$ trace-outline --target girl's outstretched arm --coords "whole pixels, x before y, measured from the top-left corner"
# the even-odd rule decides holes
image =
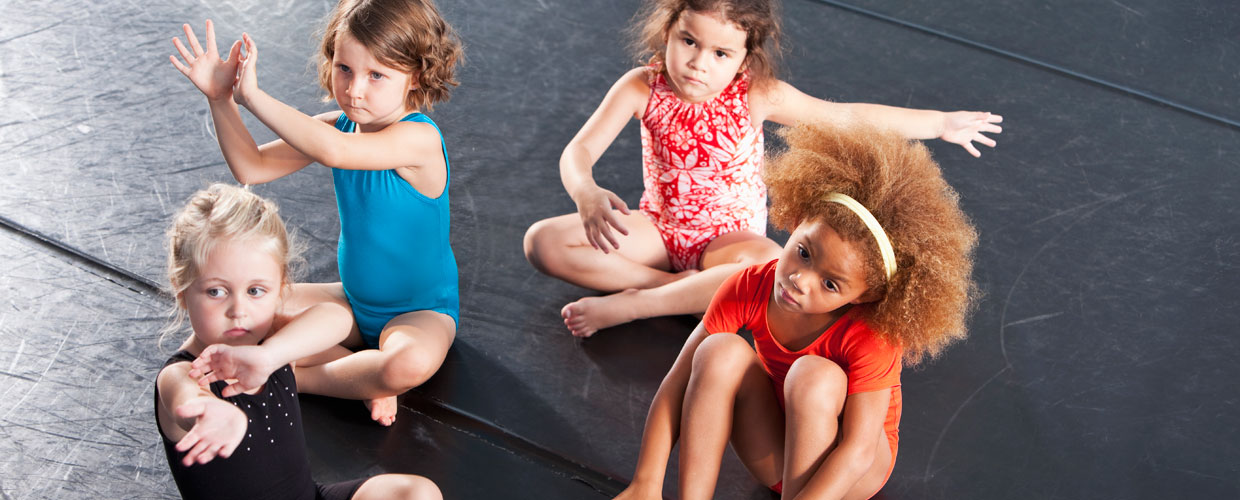
[[[175,363],[162,370],[157,377],[160,397],[160,406],[157,416],[158,423],[170,440],[177,441],[176,449],[186,453],[181,463],[188,467],[195,463],[204,464],[217,457],[228,458],[243,439],[247,425],[247,419],[244,413],[233,405],[216,397],[207,389],[199,387],[188,375],[189,363]]]
[[[615,498],[619,500],[661,499],[667,464],[672,449],[679,437],[683,401],[690,377],[694,353],[708,334],[700,322],[689,337],[669,372],[663,380],[652,402],[644,429],[635,474],[629,487]]]
[[[227,58],[221,59],[218,50],[212,20],[206,20],[206,47],[201,46],[191,27],[185,23],[183,27],[189,47],[185,46],[179,38],[174,38],[173,43],[183,62],[174,55],[170,56],[171,63],[196,86],[207,98],[220,148],[234,177],[244,184],[259,184],[282,177],[303,168],[313,161],[279,140],[258,147],[241,118],[237,106],[233,101],[233,91],[241,57],[241,42],[237,41],[232,45]]]
[[[218,344],[207,347],[192,364],[188,376],[204,387],[218,380],[236,380],[221,391],[222,396],[229,397],[260,387],[274,371],[287,364],[323,351],[343,341],[352,328],[353,318],[350,310],[338,304],[325,302],[314,305],[292,319],[277,331],[271,334],[259,346],[233,346]]]
[[[358,170],[380,170],[427,167],[442,172],[446,167],[439,132],[431,124],[418,122],[398,122],[387,124],[380,130],[366,130],[367,124],[358,125],[362,133],[343,133],[331,125],[340,115],[339,111],[312,117],[268,95],[258,87],[257,74],[258,49],[249,34],[243,34],[243,45],[245,52],[240,58],[237,79],[234,89],[234,100],[252,113],[294,150],[308,159],[330,167]]]
[[[788,126],[807,121],[826,121],[845,125],[854,120],[868,122],[875,125],[896,130],[909,139],[939,139],[960,145],[975,157],[981,156],[973,141],[993,148],[997,142],[981,133],[1001,133],[1002,116],[985,112],[920,110],[865,103],[836,103],[809,96],[785,82],[779,81],[766,90],[751,92],[751,107],[755,119],[767,119]]]
[[[631,118],[637,117],[645,108],[649,94],[645,68],[636,68],[628,72],[614,84],[595,111],[565,148],[560,159],[560,172],[563,185],[577,206],[578,213],[581,217],[588,240],[596,248],[606,252],[618,247],[618,241],[612,232],[612,228],[626,236],[629,232],[612,213],[613,209],[629,215],[629,209],[622,199],[612,191],[602,188],[595,183],[592,173],[593,166],[620,133]]]

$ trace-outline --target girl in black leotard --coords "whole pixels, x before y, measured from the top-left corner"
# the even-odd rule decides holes
[[[393,473],[323,486],[312,481],[291,362],[339,343],[333,332],[347,332],[352,318],[347,310],[335,304],[323,303],[289,321],[279,313],[289,287],[290,240],[274,204],[243,188],[217,184],[195,194],[176,217],[168,235],[168,272],[172,295],[176,296],[178,318],[170,328],[176,328],[188,315],[193,331],[159,373],[155,391],[155,413],[172,474],[185,499],[366,499],[371,498],[442,499],[437,486],[427,478]],[[192,362],[207,359],[220,350],[250,362],[249,383],[234,386],[237,380],[216,380],[219,374],[198,372]],[[294,329],[297,342],[265,341],[277,329]],[[239,386],[258,388],[243,392]]]

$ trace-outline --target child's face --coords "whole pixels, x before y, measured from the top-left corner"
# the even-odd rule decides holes
[[[341,31],[336,38],[332,80],[333,97],[346,115],[366,132],[378,130],[397,121],[412,110],[407,108],[406,97],[413,87],[412,77],[405,72],[385,65],[376,60],[368,49],[346,31]]]
[[[747,34],[736,25],[726,21],[717,13],[708,13],[685,10],[667,33],[665,61],[670,83],[678,97],[687,102],[703,102],[714,98],[727,87],[741,70],[747,54],[745,47]]]
[[[255,345],[267,336],[281,301],[282,270],[280,264],[267,251],[255,248],[263,246],[248,240],[237,241],[228,240],[214,247],[199,270],[199,275],[183,293],[184,300],[196,343],[201,348],[218,343],[233,345]]]
[[[772,300],[786,311],[802,314],[827,314],[846,305],[864,302],[863,296],[867,290],[864,262],[855,244],[844,240],[831,226],[816,220],[801,223],[789,238],[777,264]]]

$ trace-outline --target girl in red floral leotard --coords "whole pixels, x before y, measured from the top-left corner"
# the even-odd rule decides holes
[[[1001,116],[984,112],[917,110],[870,104],[836,103],[811,97],[775,77],[774,59],[778,52],[780,29],[774,0],[650,0],[637,27],[645,66],[628,71],[612,87],[594,113],[566,147],[559,162],[562,182],[577,206],[578,212],[539,221],[528,229],[523,243],[527,259],[540,271],[578,285],[612,294],[600,297],[586,297],[562,307],[561,314],[567,327],[576,336],[587,337],[600,329],[646,317],[704,312],[719,285],[737,270],[778,257],[780,246],[766,237],[766,189],[761,180],[764,121],[789,125],[809,121],[836,123],[864,122],[895,130],[911,139],[942,138],[980,156],[973,142],[993,147],[995,142],[981,132],[999,133]],[[639,213],[634,214],[616,194],[595,184],[591,168],[632,116],[642,125],[644,189]]]

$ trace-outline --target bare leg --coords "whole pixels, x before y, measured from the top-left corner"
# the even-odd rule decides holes
[[[382,474],[366,480],[359,488],[352,498],[356,500],[384,500],[388,499],[405,500],[442,500],[442,493],[434,482],[425,477],[405,474]]]
[[[648,288],[660,285],[677,279],[677,273],[669,272],[670,263],[660,236],[652,223],[642,213],[634,212],[629,215],[615,214],[629,230],[629,236],[619,235],[619,248],[607,254],[591,246],[587,239],[578,213],[569,214],[539,221],[528,229],[524,238],[524,247],[527,260],[541,272],[579,286],[607,292],[614,292],[632,288]]]
[[[793,498],[802,493],[839,442],[839,418],[843,411],[847,395],[847,377],[842,369],[832,361],[816,356],[806,356],[797,360],[790,369],[785,384],[786,418],[787,433],[783,477],[783,494],[785,498]],[[882,485],[892,460],[890,449],[885,435],[880,431],[874,440],[876,448],[875,459],[870,468],[845,495],[844,499],[866,499],[876,493]]]
[[[396,317],[387,324],[380,336],[379,349],[365,349],[347,354],[317,365],[299,367],[296,372],[300,389],[305,392],[343,398],[367,400],[373,419],[384,425],[391,425],[396,415],[396,396],[422,384],[439,369],[455,336],[456,325],[450,316],[431,311],[414,311]],[[329,358],[342,353],[339,349],[321,356]]]
[[[708,336],[694,354],[691,376],[685,394],[681,421],[680,458],[680,490],[683,500],[712,498],[726,445],[730,438],[742,459],[759,480],[770,486],[778,482],[783,452],[783,418],[769,378],[754,353],[745,340],[734,334],[721,333]]]
[[[747,231],[736,231],[718,237],[707,246],[702,258],[702,271],[662,285],[643,289],[632,289],[602,297],[587,297],[567,305],[561,312],[567,326],[575,336],[588,337],[598,330],[644,318],[681,314],[699,314],[705,312],[715,292],[725,279],[741,269],[777,258],[781,250],[778,244],[763,236]]]

